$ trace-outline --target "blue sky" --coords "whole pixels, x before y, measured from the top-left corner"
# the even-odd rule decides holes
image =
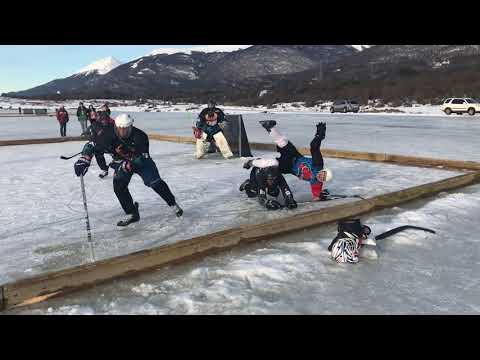
[[[0,45],[0,93],[4,92],[24,90],[45,83],[54,79],[67,77],[93,62],[104,57],[112,56],[124,63],[147,54],[159,48],[178,48],[191,49],[193,45]],[[206,45],[194,45],[195,49],[202,47],[208,50],[210,46]],[[219,45],[218,48],[224,47],[228,48],[232,45]],[[241,45],[237,47],[246,47]]]

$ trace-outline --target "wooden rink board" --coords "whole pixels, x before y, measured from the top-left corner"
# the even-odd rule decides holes
[[[0,146],[8,146],[25,145],[40,144],[57,143],[73,141],[79,141],[86,140],[86,138],[82,137],[59,137],[55,138],[48,138],[30,139],[8,140],[1,140],[0,142]]]
[[[110,280],[157,269],[167,264],[178,263],[243,244],[285,234],[334,222],[343,219],[360,215],[434,195],[442,192],[480,183],[480,171],[476,171],[435,182],[421,185],[365,199],[329,207],[255,225],[246,225],[209,234],[146,250],[136,252],[41,275],[5,284],[0,287],[0,310],[32,304],[75,291],[93,286]],[[394,155],[329,150],[336,157],[348,159],[389,162],[405,165],[436,167],[440,166],[453,169],[480,170],[479,163],[447,160],[409,157]],[[194,138],[153,134],[149,134],[149,139],[194,144]],[[251,148],[270,150],[274,146],[270,144],[257,144]],[[34,143],[47,143],[36,141],[45,139],[33,139]],[[302,149],[303,152],[309,153],[309,149]],[[69,139],[59,138],[65,141],[74,141]],[[325,149],[321,152],[328,156]]]
[[[381,162],[410,166],[442,168],[448,170],[465,170],[480,171],[480,163],[471,161],[450,160],[408,156],[382,153],[363,152],[331,149],[321,149],[322,155],[326,157],[355,160]],[[176,136],[148,133],[149,139],[187,144],[195,144],[195,139],[191,137]],[[258,150],[276,151],[276,144],[250,142],[250,148]],[[310,156],[310,148],[297,148],[301,154]]]

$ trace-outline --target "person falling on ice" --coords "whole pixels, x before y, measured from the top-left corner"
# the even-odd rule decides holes
[[[207,108],[203,109],[199,115],[199,119],[196,124],[196,128],[194,130],[194,135],[196,139],[196,158],[199,159],[205,155],[208,142],[214,140],[216,145],[220,150],[224,158],[228,159],[234,156],[225,137],[222,130],[225,119],[225,115],[221,109],[217,108],[215,102],[210,100]]]
[[[279,165],[279,169],[282,174],[292,174],[296,176],[300,179],[310,183],[313,200],[322,200],[323,183],[332,180],[332,173],[330,169],[324,168],[324,163],[320,148],[321,142],[325,137],[326,127],[326,123],[320,123],[316,125],[317,129],[313,139],[310,144],[311,157],[303,156],[291,142],[278,130],[276,121],[272,120],[266,120],[259,123],[267,130],[277,146],[277,150],[281,155],[277,160]]]
[[[242,183],[239,190],[241,191],[245,191],[249,198],[257,197],[260,204],[270,210],[277,210],[282,208],[282,206],[277,199],[267,199],[267,196],[278,198],[281,191],[285,202],[285,207],[289,209],[297,208],[297,204],[293,197],[293,195],[283,175],[280,172],[277,159],[257,159],[247,161],[243,166],[246,170],[252,168],[249,179]]]
[[[128,188],[131,178],[134,173],[140,175],[145,185],[152,188],[170,207],[177,217],[182,216],[183,211],[177,204],[174,196],[166,183],[160,176],[156,164],[151,158],[149,152],[149,143],[148,136],[141,130],[133,126],[133,119],[128,114],[121,114],[115,119],[114,134],[111,144],[107,147],[112,151],[113,162],[109,165],[115,170],[113,180],[114,191],[123,209],[127,215],[124,220],[118,221],[117,226],[126,226],[140,220],[138,205],[137,201],[134,203]],[[81,158],[74,165],[76,176],[85,175],[88,170],[96,145],[90,142],[84,145]]]

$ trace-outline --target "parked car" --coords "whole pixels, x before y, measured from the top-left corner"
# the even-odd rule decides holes
[[[336,100],[330,108],[330,113],[340,112],[344,113],[351,112],[357,113],[359,111],[360,107],[358,103],[359,102],[354,101],[344,100]]]
[[[446,114],[449,115],[452,113],[462,114],[466,112],[470,115],[474,115],[476,112],[480,112],[480,105],[479,101],[471,98],[447,98],[441,106],[441,110]]]

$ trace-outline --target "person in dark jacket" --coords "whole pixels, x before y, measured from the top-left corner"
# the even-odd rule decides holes
[[[278,201],[277,199],[281,192],[287,209],[293,209],[297,208],[297,204],[289,187],[283,175],[280,173],[278,160],[274,159],[253,159],[246,162],[243,167],[247,169],[253,168],[250,173],[250,178],[245,181],[240,187],[239,191],[245,191],[249,198],[257,197],[260,204],[269,210],[277,210],[283,207]],[[268,198],[267,200],[267,195],[276,199]]]
[[[93,105],[90,105],[88,109],[88,120],[89,120],[91,124],[96,121],[97,117],[97,113]]]
[[[121,114],[115,120],[114,132],[111,140],[105,139],[104,143],[100,145],[101,137],[96,138],[97,143],[89,142],[83,148],[81,157],[74,165],[75,174],[78,176],[86,174],[90,165],[91,159],[96,149],[101,146],[103,151],[111,153],[113,160],[110,165],[115,171],[113,179],[114,191],[124,211],[127,215],[124,220],[118,221],[117,226],[126,226],[140,220],[138,207],[138,203],[134,202],[128,188],[131,178],[135,173],[140,175],[145,185],[152,188],[170,207],[177,217],[182,216],[183,211],[177,203],[175,198],[167,184],[160,176],[156,165],[150,156],[149,151],[149,142],[147,134],[141,130],[133,126],[133,119],[128,114]],[[107,138],[109,133],[105,133]]]
[[[85,135],[87,130],[88,110],[83,104],[84,103],[80,102],[76,113],[78,120],[80,123],[82,131],[81,135],[83,136]]]
[[[66,135],[66,127],[68,120],[69,122],[69,117],[68,113],[65,109],[64,106],[59,106],[61,107],[57,110],[56,111],[56,118],[60,125],[60,133],[61,137],[65,137]]]
[[[105,103],[100,109],[100,111],[106,112],[109,117],[111,115],[111,111],[109,107],[108,108],[108,103]]]

